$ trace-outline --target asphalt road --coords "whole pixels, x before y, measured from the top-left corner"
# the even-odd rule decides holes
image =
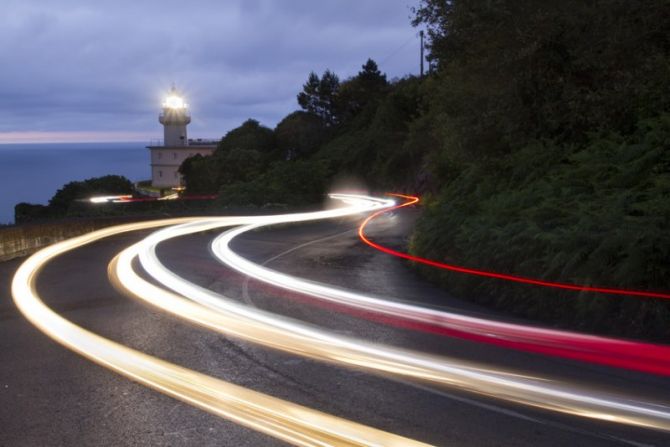
[[[38,291],[48,305],[73,322],[104,336],[163,359],[259,391],[384,430],[437,445],[460,446],[670,445],[670,434],[537,411],[470,394],[402,382],[299,358],[223,337],[160,312],[117,293],[107,281],[107,264],[118,251],[147,234],[141,232],[114,237],[70,252],[48,265],[39,276]],[[0,446],[91,446],[124,445],[271,446],[283,443],[196,409],[127,380],[57,345],[29,324],[13,306],[9,289],[12,275],[22,260],[0,263]],[[254,282],[221,266],[209,253],[208,245],[217,233],[211,232],[170,240],[159,247],[158,255],[170,269],[190,280],[247,303],[348,335],[383,343],[519,369],[527,373],[636,392],[643,398],[670,402],[670,379],[529,354],[390,327],[309,304],[304,298]],[[246,234],[234,243],[234,249],[251,260],[288,273],[353,290],[502,319],[510,318],[449,297],[414,274],[403,262],[361,244],[354,230],[357,220],[285,226]],[[390,218],[383,218],[369,229],[371,235],[384,244],[402,246],[414,213],[405,210]]]

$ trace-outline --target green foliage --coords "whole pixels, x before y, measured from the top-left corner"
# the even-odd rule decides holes
[[[41,220],[50,217],[49,207],[44,205],[22,202],[15,205],[15,224],[21,224]]]
[[[183,161],[179,169],[180,174],[182,175],[189,194],[214,194],[218,189],[218,163],[215,162],[213,156],[203,156],[198,154]]]
[[[66,184],[54,194],[47,206],[27,203],[20,203],[15,206],[15,222],[19,224],[59,217],[69,216],[77,213],[82,203],[89,202],[85,199],[95,196],[134,194],[134,185],[126,177],[115,175],[108,175],[102,177],[92,178],[81,181],[74,181]]]
[[[318,74],[312,71],[308,74],[308,79],[303,86],[303,91],[297,95],[297,101],[303,110],[321,117],[319,113],[320,101],[319,95],[320,79]]]
[[[265,165],[261,152],[253,149],[248,149],[236,148],[214,157],[218,168],[217,175],[217,185],[225,185],[240,182],[244,182],[256,177],[261,172]]]
[[[262,126],[257,120],[249,119],[240,126],[230,131],[223,137],[218,146],[215,154],[219,155],[234,149],[251,150],[266,154],[272,152],[275,148],[274,134],[272,129]]]
[[[283,120],[279,122],[275,129],[275,135],[278,149],[283,159],[287,160],[305,157],[316,151],[326,137],[326,126],[322,119],[313,113],[297,111],[286,116]]]
[[[258,121],[249,119],[240,126],[227,133],[222,139],[213,155],[209,156],[196,155],[185,160],[178,170],[182,175],[189,194],[215,194],[222,185],[227,185],[239,182],[245,182],[256,176],[280,156],[273,130],[261,125]]]
[[[111,195],[132,194],[134,190],[133,185],[128,179],[122,176],[114,175],[109,175],[101,177],[93,178],[82,181],[74,181],[67,184],[57,191],[53,197],[49,200],[49,213],[55,215],[62,215],[66,214],[68,209],[74,201],[88,198],[92,196],[103,195]]]
[[[670,237],[667,232],[670,221],[670,114],[642,121],[634,134],[626,137],[610,133],[592,133],[584,146],[569,148],[550,142],[536,142],[488,163],[470,163],[442,191],[438,198],[430,203],[418,224],[411,245],[412,251],[423,256],[487,270],[499,271],[557,281],[651,290],[666,290],[670,273]],[[616,334],[655,336],[670,340],[670,307],[666,303],[629,298],[595,297],[587,293],[580,296],[524,286],[510,286],[501,282],[445,273],[430,272],[456,292],[527,316],[576,323],[585,328]]]
[[[333,172],[344,173],[365,178],[371,187],[387,187],[412,184],[413,180],[417,177],[421,162],[420,155],[404,144],[410,133],[410,125],[419,113],[421,99],[420,82],[417,78],[407,78],[392,85],[390,90],[373,103],[368,104],[365,109],[345,123],[338,133],[329,141],[324,144],[315,157],[328,163]]]
[[[189,191],[220,192],[220,205],[295,204],[320,201],[334,176],[355,176],[376,190],[407,190],[424,195],[426,205],[411,241],[411,251],[422,256],[470,266],[560,281],[631,288],[669,290],[670,242],[667,235],[670,214],[670,14],[666,0],[605,0],[600,2],[531,0],[421,0],[414,10],[413,25],[427,29],[430,66],[429,75],[420,79],[413,77],[388,82],[374,61],[368,60],[357,75],[340,82],[333,72],[311,73],[297,98],[302,111],[288,115],[273,132],[252,121],[226,135],[214,157],[194,160],[194,168],[183,165]],[[603,332],[670,339],[670,308],[656,301],[554,292],[427,269],[421,270],[456,294],[520,314]]]
[[[270,204],[303,205],[321,202],[324,198],[326,183],[326,173],[327,169],[324,163],[299,160],[275,163],[267,172],[248,181],[223,186],[219,192],[217,204],[227,206],[246,206],[250,205],[259,206]]]
[[[337,123],[336,106],[336,97],[338,93],[340,85],[338,76],[329,70],[326,70],[320,79],[314,71],[310,73],[307,81],[303,86],[303,91],[297,95],[297,100],[302,109],[319,117],[328,125],[333,125]]]
[[[386,79],[386,75],[381,73],[377,65],[372,59],[368,59],[366,63],[362,66],[362,70],[354,77],[343,82],[340,87],[335,101],[336,105],[336,111],[339,122],[345,122],[353,118],[367,107],[376,106],[376,102],[382,98],[388,90],[388,83]]]
[[[487,2],[423,0],[416,10],[414,25],[428,27],[430,55],[437,67],[431,114],[439,117],[444,151],[457,152],[466,157],[496,156],[522,146],[535,139],[550,138],[560,142],[584,143],[588,132],[607,129],[625,133],[633,132],[638,119],[653,117],[670,106],[670,90],[668,86],[668,49],[670,45],[670,24],[667,2],[663,0],[636,2],[610,0],[599,2],[567,1],[504,0]]]
[[[411,251],[424,256],[470,266],[567,282],[665,290],[670,266],[670,241],[665,231],[670,219],[669,173],[670,135],[670,11],[665,0],[584,2],[577,0],[560,1],[502,0],[485,2],[422,0],[414,11],[413,25],[427,28],[432,73],[422,84],[425,109],[410,125],[409,145],[422,148],[427,190],[434,193],[412,237]],[[561,293],[427,269],[426,274],[445,284],[452,292],[520,314],[604,332],[670,338],[670,309],[657,301]]]
[[[327,70],[321,78],[312,72],[297,99],[305,111],[292,112],[280,122],[274,131],[260,125],[257,121],[249,120],[227,134],[221,141],[215,153],[209,157],[196,156],[186,160],[180,168],[189,194],[199,194],[221,192],[220,202],[224,204],[260,204],[264,202],[299,203],[303,201],[320,201],[333,175],[346,171],[367,173],[380,171],[380,179],[394,175],[393,170],[403,170],[407,167],[402,145],[410,121],[417,112],[418,81],[409,79],[400,82],[395,92],[389,93],[391,88],[374,61],[368,59],[359,73],[340,86],[338,76]],[[393,157],[389,164],[386,157],[392,153]]]

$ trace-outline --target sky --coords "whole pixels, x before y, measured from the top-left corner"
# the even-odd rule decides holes
[[[251,117],[272,128],[289,113],[299,108],[295,99],[310,71],[332,70],[342,79],[355,75],[368,57],[373,58],[390,79],[419,73],[419,31],[410,25],[411,9],[419,0],[159,0],[3,0],[0,22],[0,143],[86,141],[148,141],[162,138],[162,129],[157,120],[161,102],[173,83],[183,92],[191,109],[192,121],[189,127],[189,138],[219,138]]]

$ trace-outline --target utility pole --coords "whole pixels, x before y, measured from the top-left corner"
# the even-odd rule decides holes
[[[424,32],[422,29],[419,34],[420,34],[420,77],[423,77],[424,75]]]

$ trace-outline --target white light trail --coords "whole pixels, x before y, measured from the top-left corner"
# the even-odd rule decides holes
[[[39,251],[26,260],[18,269],[12,281],[12,295],[17,306],[23,315],[41,331],[62,345],[103,366],[129,378],[170,396],[217,415],[296,445],[307,446],[345,445],[352,446],[425,446],[426,444],[369,427],[256,392],[167,362],[127,347],[86,330],[62,317],[46,306],[37,293],[36,282],[40,270],[49,262],[61,254],[104,238],[127,232],[195,221],[199,218],[180,218],[115,226],[57,243]],[[248,218],[230,218],[231,222],[248,222]]]
[[[230,246],[233,239],[247,232],[271,224],[267,223],[254,223],[227,231],[215,239],[211,245],[214,256],[227,266],[256,280],[281,288],[310,296],[318,300],[388,317],[393,321],[419,323],[431,328],[445,329],[448,334],[456,332],[467,339],[470,334],[475,340],[488,342],[493,344],[513,347],[520,344],[525,350],[612,365],[626,364],[630,368],[646,371],[666,371],[670,365],[670,350],[664,346],[558,330],[508,323],[429,308],[341,289],[279,272],[249,261],[233,251]]]
[[[670,408],[657,404],[640,402],[623,394],[598,392],[585,388],[534,377],[529,377],[514,371],[495,370],[487,366],[452,358],[440,357],[365,342],[361,340],[339,336],[296,321],[242,305],[219,294],[186,281],[163,266],[156,255],[156,245],[168,239],[225,225],[221,222],[210,220],[164,229],[125,250],[109,270],[118,287],[166,311],[224,334],[312,358],[379,373],[395,375],[429,382],[535,407],[614,422],[670,430]],[[241,232],[269,224],[294,221],[289,215],[262,217],[245,227],[228,232],[218,240],[228,240]],[[132,269],[132,259],[139,254],[143,268],[160,283],[195,302],[189,302],[140,278]],[[324,217],[328,212],[297,214],[295,221],[303,221]],[[226,255],[227,262],[236,263],[237,259]],[[213,313],[195,303],[218,311]]]
[[[101,203],[118,202],[127,200],[132,198],[132,195],[113,195],[109,196],[99,196],[91,197],[87,200],[92,203]]]
[[[331,416],[251,391],[163,361],[103,338],[71,323],[48,308],[36,294],[35,283],[40,269],[56,256],[91,242],[123,232],[173,225],[124,250],[110,263],[109,274],[115,286],[177,316],[224,334],[295,354],[378,373],[419,380],[531,406],[597,419],[670,431],[670,409],[665,405],[638,401],[623,394],[601,392],[474,363],[375,344],[334,334],[299,322],[245,306],[184,280],[163,266],[155,255],[156,245],[170,238],[224,226],[245,225],[247,230],[263,225],[342,217],[392,206],[393,201],[348,195],[335,195],[349,205],[335,210],[274,216],[172,219],[111,227],[50,246],[29,258],[18,270],[12,283],[12,294],[19,309],[31,322],[56,341],[104,366],[169,395],[216,414],[297,445],[422,445],[417,442]],[[150,283],[139,277],[132,269],[132,261],[138,254],[145,269],[160,282],[188,299]]]

